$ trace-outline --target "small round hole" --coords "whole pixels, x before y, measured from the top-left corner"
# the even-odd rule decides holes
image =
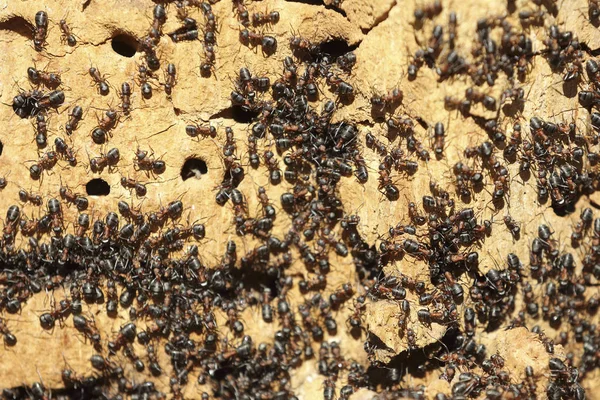
[[[184,181],[190,178],[200,179],[200,177],[208,172],[207,166],[205,161],[201,159],[197,158],[190,158],[185,161],[182,167],[181,172],[181,176]]]
[[[131,36],[124,34],[119,34],[112,39],[111,43],[112,49],[118,54],[130,58],[134,56],[137,50],[137,41]]]
[[[334,39],[329,41],[321,43],[320,48],[322,53],[329,55],[335,58],[337,58],[353,50],[352,46],[350,46],[345,40],[341,39]]]
[[[86,191],[88,195],[93,196],[107,196],[110,192],[110,186],[104,179],[96,178],[98,179],[93,179],[86,184]]]

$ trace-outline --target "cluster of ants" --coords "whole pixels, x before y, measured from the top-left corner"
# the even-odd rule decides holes
[[[37,87],[29,91],[20,91],[13,99],[12,108],[20,118],[35,118],[35,141],[39,150],[47,148],[48,125],[47,116],[52,109],[58,109],[65,102],[65,92],[58,89],[63,83],[60,73],[29,67],[27,71],[28,80]],[[152,98],[153,88],[152,81],[158,81],[158,77],[152,72],[161,66],[156,53],[155,45],[162,34],[160,29],[165,17],[165,6],[157,5],[154,10],[154,21],[148,35],[140,40],[140,48],[145,54],[146,64],[139,65],[137,81],[144,99]],[[130,82],[123,82],[118,93],[120,103],[118,108],[109,108],[98,120],[90,135],[94,143],[101,145],[106,143],[123,116],[129,116],[132,110],[131,98],[132,91]],[[42,179],[44,172],[51,170],[56,166],[59,160],[64,160],[72,167],[78,166],[77,154],[73,147],[67,143],[67,138],[55,137],[54,149],[46,151],[30,167],[30,177],[35,180]],[[166,166],[163,160],[156,159],[149,151],[137,149],[134,159],[136,169],[143,170],[156,175],[163,173]],[[89,161],[87,165],[93,172],[102,172],[105,168],[114,169],[122,156],[117,148],[113,148],[93,158],[88,155]],[[48,25],[48,16],[43,10],[35,15],[36,28],[34,32],[34,48],[40,52],[45,48]],[[62,131],[68,136],[73,136],[84,116],[84,109],[76,104],[70,111]],[[110,92],[112,86],[98,68],[91,66],[87,72],[100,95],[107,96]],[[160,82],[169,97],[177,81],[175,64],[169,63],[165,69],[164,82]],[[147,192],[145,184],[127,177],[122,177],[121,182],[123,186],[135,192],[138,197],[144,197]],[[61,20],[59,24],[65,41],[70,46],[77,45],[77,40],[65,21]],[[87,209],[87,201],[84,207],[82,202],[76,207],[81,211]],[[203,3],[207,5],[205,16],[211,14],[209,4]],[[28,196],[20,196],[22,201],[27,202]],[[2,178],[3,185],[6,185],[6,178]],[[45,92],[44,87],[52,91]],[[62,197],[72,202],[68,197]]]
[[[578,92],[579,104],[589,109],[599,106],[600,93],[597,88],[600,77],[597,60],[591,59],[585,60],[585,48],[570,31],[563,31],[556,25],[551,25],[543,42],[545,48],[535,53],[527,28],[532,25],[543,26],[546,13],[541,6],[552,8],[550,4],[540,5],[537,11],[526,10],[519,13],[520,30],[507,21],[508,14],[478,20],[476,31],[476,44],[471,53],[472,59],[459,54],[455,47],[457,15],[451,11],[446,32],[448,36],[445,41],[443,25],[435,25],[432,37],[425,48],[418,50],[408,68],[409,79],[416,79],[419,68],[425,65],[436,70],[441,81],[466,74],[477,87],[486,84],[493,87],[501,71],[509,80],[512,86],[503,92],[499,100],[474,87],[466,89],[464,98],[445,96],[445,109],[460,111],[465,118],[472,118],[489,136],[491,141],[465,150],[464,157],[479,159],[475,166],[462,161],[457,163],[453,169],[456,180],[457,193],[464,198],[470,198],[473,192],[482,190],[486,169],[494,183],[493,200],[498,203],[509,193],[508,170],[493,153],[495,147],[503,150],[504,159],[509,163],[520,162],[520,178],[529,179],[532,169],[537,175],[538,200],[543,204],[550,197],[554,209],[563,210],[571,208],[581,194],[594,192],[596,181],[585,169],[585,165],[595,166],[599,157],[592,147],[598,144],[597,132],[600,121],[600,114],[591,112],[591,125],[594,135],[582,134],[575,123],[555,123],[533,116],[529,122],[531,137],[523,138],[523,128],[520,122],[515,123],[510,134],[499,125],[498,117],[503,106],[521,110],[526,99],[525,91],[516,85],[516,80],[525,80],[532,57],[537,55],[545,57],[554,72],[563,73],[563,81],[580,83],[584,77],[584,60],[590,88]],[[438,0],[415,12],[415,28],[421,29],[426,21],[439,15],[443,8]],[[443,154],[444,130],[436,125],[434,137],[436,154]],[[488,119],[472,113],[475,104],[481,104],[486,110],[498,112],[496,118]],[[502,29],[501,42],[497,44],[493,37],[496,29]],[[390,129],[397,127],[392,118],[387,121]],[[440,55],[445,55],[446,60],[439,64]],[[397,97],[391,92],[387,98],[391,100]],[[590,16],[593,5],[590,1]]]
[[[543,389],[549,398],[586,398],[580,381],[597,368],[600,337],[590,320],[596,314],[600,299],[587,291],[600,276],[600,221],[589,208],[584,209],[571,235],[571,246],[583,248],[583,270],[578,273],[574,255],[564,250],[548,225],[539,225],[538,236],[531,241],[528,265],[510,252],[504,265],[481,272],[476,247],[492,235],[495,224],[489,220],[480,221],[473,208],[460,208],[452,193],[432,181],[421,202],[408,202],[409,223],[397,223],[375,244],[366,242],[360,234],[360,216],[346,213],[338,187],[344,178],[367,184],[370,169],[362,154],[370,149],[379,155],[378,188],[389,201],[397,201],[401,193],[393,174],[414,175],[431,156],[416,134],[415,124],[428,125],[426,121],[394,113],[405,97],[399,88],[371,97],[372,116],[384,116],[390,137],[400,135],[406,142],[406,151],[367,132],[363,141],[356,123],[334,119],[336,110],[353,101],[356,93],[349,79],[358,60],[353,51],[331,56],[323,45],[295,35],[288,42],[293,55],[284,58],[280,77],[256,76],[247,67],[241,68],[231,91],[232,106],[254,116],[248,130],[245,159],[239,157],[235,133],[228,126],[221,152],[226,171],[214,199],[219,207],[230,207],[237,236],[252,236],[256,247],[241,253],[233,239],[227,242],[219,262],[209,265],[202,259],[206,228],[202,223],[183,224],[184,203],[177,199],[154,211],[142,210],[122,201],[101,219],[88,215],[89,198],[62,185],[39,218],[27,218],[17,204],[8,207],[0,243],[0,310],[16,315],[33,294],[63,288],[67,296],[39,315],[40,328],[50,331],[70,318],[75,329],[96,351],[89,361],[94,373],[85,376],[66,365],[62,371],[64,389],[48,390],[42,382],[2,391],[5,398],[98,397],[166,398],[151,380],[136,383],[116,359],[129,360],[134,369],[155,377],[168,376],[170,397],[182,399],[192,378],[199,386],[202,398],[293,399],[292,375],[302,364],[314,362],[318,373],[324,377],[323,399],[348,398],[361,387],[376,390],[379,398],[427,398],[425,386],[406,386],[405,376],[439,372],[451,390],[434,398],[534,398],[541,392],[537,382],[545,371],[510,371],[500,354],[489,354],[478,338],[478,332],[517,328],[542,320],[561,333],[551,340],[537,324],[531,329],[552,356],[555,343],[579,349],[562,360],[553,355],[548,366],[549,384]],[[521,123],[515,123],[509,137],[496,119],[486,119],[470,112],[475,103],[497,113],[508,100],[517,106],[525,101],[524,89],[513,86],[498,100],[471,86],[463,99],[445,98],[445,106],[473,119],[491,139],[464,150],[464,160],[452,166],[457,194],[462,200],[484,187],[486,174],[493,180],[492,200],[497,204],[509,196],[511,179],[507,165],[518,161],[522,180],[535,170],[540,203],[550,195],[554,208],[567,211],[582,194],[595,192],[598,177],[587,169],[599,160],[590,147],[598,142],[578,133],[576,125],[529,119],[531,138],[523,138]],[[455,49],[457,14],[450,12],[446,40],[443,26],[436,25],[426,46],[415,54],[407,73],[414,80],[423,65],[436,69],[441,81],[460,75],[468,76],[475,86],[493,85],[501,71],[513,81],[526,77],[532,56],[543,55],[566,82],[583,79],[583,47],[572,34],[551,26],[543,51],[535,54],[525,30],[519,31],[503,16],[478,21],[471,63]],[[381,342],[371,333],[365,343],[370,366],[343,355],[343,344],[328,339],[344,329],[359,339],[366,328],[363,317],[368,303],[386,299],[399,305],[397,329],[408,350],[385,366],[374,359]],[[22,118],[35,118],[37,147],[47,148],[47,115],[65,102],[60,74],[29,68],[27,74],[37,89],[20,92],[13,100],[13,111]],[[184,0],[173,2],[181,27],[167,36],[174,42],[202,39],[205,53],[199,72],[205,78],[214,72],[218,25],[209,2]],[[139,41],[146,63],[138,68],[138,82],[144,99],[151,97],[161,60],[156,53],[169,8],[157,3],[149,33]],[[278,51],[277,39],[250,29],[280,22],[278,11],[250,14],[241,0],[233,0],[233,11],[242,27],[240,41],[269,55]],[[255,194],[261,206],[257,216],[250,213],[247,194],[239,188],[247,168],[258,169],[263,165],[269,171],[269,185],[292,184],[278,199],[269,199],[268,188],[258,187]],[[108,110],[90,134],[95,144],[105,144],[122,116],[132,112],[130,83],[121,84],[119,109]],[[31,179],[38,180],[62,158],[75,168],[78,164],[74,150],[60,137],[30,168]],[[106,337],[83,305],[102,304],[112,319],[124,308],[130,317],[114,336]],[[331,289],[327,282],[333,255],[351,260],[359,280]],[[278,325],[271,341],[257,343],[246,331],[242,313],[257,310],[265,323]],[[384,274],[384,267],[405,257],[424,265],[430,276],[425,280]],[[581,105],[598,108],[600,70],[595,60],[585,62],[591,90],[578,92]],[[146,150],[137,149],[134,156],[135,167],[157,175],[165,171],[166,163]],[[122,159],[119,149],[114,148],[89,159],[88,167],[95,172],[114,169]],[[417,346],[416,323],[428,329],[433,323],[447,327],[443,338],[424,348]],[[49,18],[42,10],[35,15],[34,48],[44,50]],[[447,130],[441,122],[434,123],[431,149],[437,159],[443,159]],[[415,29],[442,13],[440,1],[415,11]],[[188,124],[185,135],[217,139],[217,128],[210,124]],[[100,95],[107,96],[112,87],[96,67],[88,71]],[[7,348],[19,344],[8,319],[1,317],[0,332]],[[74,105],[63,130],[70,136],[83,118],[83,108]],[[518,15],[523,26],[543,23],[545,12],[525,10]],[[165,68],[164,91],[170,97],[177,83],[175,64]],[[144,184],[123,176],[120,183],[141,198],[148,192]],[[44,198],[21,188],[19,201],[43,208]],[[502,220],[516,241],[520,238],[520,224],[508,215]],[[59,22],[65,43],[74,47],[78,40],[64,21]],[[336,99],[314,108],[324,84]],[[204,18],[203,30],[185,8],[198,6]],[[73,205],[79,213],[75,221],[66,221],[62,208]],[[279,237],[272,232],[282,219],[292,227]],[[289,269],[298,260],[307,272],[300,278]],[[344,327],[339,326],[338,313],[351,310]],[[600,113],[592,114],[592,129],[600,130]],[[298,303],[290,300],[295,284],[303,298]],[[496,28],[503,30],[500,46],[492,38]],[[276,147],[260,152],[258,145],[268,141]],[[168,365],[158,359],[158,352],[167,354]],[[416,321],[410,320],[413,307],[418,307]],[[6,177],[0,179],[0,191],[8,185]],[[225,324],[218,324],[218,315],[226,315]]]
[[[508,14],[500,16],[484,18],[477,22],[475,44],[471,52],[470,57],[465,54],[461,54],[456,47],[458,17],[455,12],[449,12],[447,27],[438,24],[433,27],[431,36],[423,47],[416,51],[408,67],[408,78],[412,80],[416,79],[420,68],[426,66],[435,70],[441,82],[452,77],[463,75],[468,76],[475,86],[480,86],[486,82],[490,87],[494,85],[501,71],[509,78],[513,80],[517,70],[517,77],[522,80],[526,75],[531,58],[535,55],[531,40],[524,31],[513,26],[507,18]],[[463,100],[448,97],[447,107],[460,109],[464,114],[468,114],[472,104],[483,103],[484,107],[491,110],[495,110],[497,105],[494,98],[471,88]],[[441,2],[437,0],[427,6],[416,10],[414,14],[415,18],[414,26],[416,30],[422,30],[427,20],[434,20],[443,10]],[[496,28],[502,28],[502,33],[500,45],[494,40]],[[524,28],[532,24],[528,18],[521,18],[520,22]],[[447,32],[447,40],[443,39]]]

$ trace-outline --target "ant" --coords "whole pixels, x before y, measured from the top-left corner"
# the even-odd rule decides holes
[[[259,33],[251,31],[247,29],[243,29],[239,35],[240,42],[245,45],[255,47],[259,46],[262,48],[262,52],[266,55],[272,55],[276,51],[277,47],[277,41],[274,37],[267,35],[263,35]]]
[[[365,142],[368,148],[374,148],[380,156],[385,157],[388,153],[388,149],[386,145],[374,136],[371,132],[367,132],[365,138]]]
[[[226,141],[224,146],[223,147],[223,155],[226,157],[232,156],[236,151],[236,145],[235,140],[234,133],[231,127],[226,127],[225,132],[226,130]]]
[[[518,238],[520,234],[520,226],[516,220],[509,215],[506,215],[503,219],[503,220],[510,232],[513,237],[514,238]]]
[[[36,27],[33,32],[34,39],[33,41],[35,50],[39,52],[43,50],[46,43],[47,32],[48,26],[48,14],[44,11],[38,11],[35,16],[35,23]]]
[[[291,49],[295,52],[306,53],[310,55],[319,53],[319,46],[302,37],[295,35],[292,31],[292,36],[289,43]]]
[[[395,88],[386,95],[376,95],[372,96],[370,100],[372,107],[381,113],[387,110],[391,110],[398,104],[402,102],[403,98],[403,93],[399,88]]]
[[[120,158],[120,151],[116,148],[111,148],[106,154],[102,154],[98,157],[90,159],[90,167],[93,172],[100,172],[106,167],[114,167],[119,162]]]
[[[19,207],[15,205],[13,205],[8,208],[5,222],[3,230],[3,238],[5,243],[10,243],[14,240],[14,236],[18,225],[19,225],[21,219],[21,215]]]
[[[214,69],[216,57],[213,45],[205,44],[204,47],[204,53],[205,57],[203,61],[200,66],[200,73],[202,77],[210,77],[213,72],[214,74]]]
[[[281,180],[281,170],[279,169],[279,165],[274,153],[270,150],[266,150],[263,155],[264,159],[270,174],[270,181],[274,184],[278,184]]]
[[[36,194],[28,192],[24,189],[20,189],[18,195],[19,193],[19,198],[22,202],[26,203],[29,202],[37,206],[41,206],[43,202],[41,196],[38,194]]]
[[[48,151],[40,157],[40,159],[33,165],[29,169],[31,178],[35,180],[40,179],[41,175],[44,170],[49,170],[53,168],[57,163],[58,159],[56,152],[52,151]]]
[[[6,324],[6,320],[4,318],[0,317],[0,332],[3,336],[4,341],[5,345],[9,346],[13,346],[17,343],[17,339],[15,335],[11,333]]]
[[[455,11],[451,11],[449,15],[448,29],[449,41],[449,45],[451,49],[454,49],[455,39],[456,39],[457,23],[457,15]]]
[[[233,6],[238,20],[243,26],[248,27],[250,24],[250,19],[249,14],[244,4],[243,5],[244,0],[233,0]]]
[[[39,148],[44,148],[47,144],[47,122],[44,114],[41,113],[36,116],[36,121],[35,125],[36,131],[36,135],[35,140]]]
[[[73,193],[72,190],[65,186],[60,185],[59,192],[60,196],[68,202],[76,205],[78,211],[83,211],[88,208],[89,203],[87,199],[81,195]]]
[[[81,238],[86,232],[88,228],[89,230],[90,222],[89,215],[85,213],[80,213],[77,219],[77,224],[75,232],[75,237],[77,238]]]
[[[148,99],[152,97],[152,87],[149,82],[149,79],[154,77],[152,73],[145,65],[141,64],[138,68],[138,75],[137,82],[140,87],[143,99]]]
[[[62,81],[60,75],[55,72],[48,72],[41,70],[39,70],[33,67],[27,67],[27,74],[30,81],[35,84],[43,84],[50,88],[54,88],[61,85]]]
[[[125,188],[130,189],[134,189],[138,197],[142,197],[146,195],[147,193],[147,189],[145,185],[133,179],[124,177],[121,177],[121,181],[120,179],[121,185]]]
[[[175,86],[177,81],[176,76],[176,68],[174,64],[170,63],[169,63],[165,72],[165,80],[164,89],[166,94],[170,97],[172,93],[172,91]]]
[[[432,19],[441,13],[443,9],[443,7],[440,0],[435,0],[433,3],[426,5],[421,8],[419,8],[414,11],[415,23],[420,25],[426,19]]]
[[[391,116],[386,122],[389,129],[395,131],[400,131],[408,135],[409,138],[413,137],[414,129],[414,123],[411,118],[404,116],[405,117],[397,116]]]
[[[102,351],[101,337],[100,332],[96,326],[95,322],[93,318],[89,320],[81,315],[73,315],[73,322],[74,326],[78,331],[83,333],[86,338],[90,340],[94,347],[98,351]]]
[[[339,98],[352,100],[354,94],[354,90],[353,86],[343,80],[332,72],[329,72],[326,76],[326,83],[330,86],[331,90],[337,94]]]
[[[434,151],[437,156],[442,156],[444,148],[445,138],[445,130],[444,126],[441,122],[437,122],[434,127],[434,143],[433,147]]]
[[[350,74],[353,68],[357,61],[357,58],[354,52],[349,52],[337,58],[336,62],[341,69],[345,72],[349,74]]]
[[[157,4],[153,10],[153,21],[150,30],[149,35],[154,38],[158,40],[160,36],[162,27],[165,23],[167,18],[166,15],[166,10],[163,4]],[[178,14],[181,12],[178,10]]]
[[[67,145],[65,141],[59,137],[55,137],[55,149],[57,153],[61,155],[64,159],[68,161],[71,166],[75,167],[77,164],[77,160],[74,153],[73,149]]]
[[[61,38],[62,43],[66,42],[69,46],[74,47],[77,43],[76,37],[72,32],[65,19],[61,19],[59,22],[59,26],[62,33]]]
[[[445,109],[450,110],[457,110],[461,112],[464,116],[468,116],[470,111],[471,106],[471,102],[468,100],[461,100],[457,98],[450,96],[445,96],[444,101],[444,105]]]
[[[0,190],[2,190],[6,188],[8,183],[7,176],[2,176],[4,177],[0,177]],[[10,172],[9,173],[10,175]]]
[[[131,108],[131,87],[129,83],[128,82],[124,82],[121,86],[121,92],[120,90],[119,96],[121,99],[121,107],[123,114],[128,115],[129,115]]]
[[[164,172],[166,168],[166,163],[162,160],[158,160],[153,157],[153,152],[149,155],[147,151],[137,149],[134,159],[134,167],[138,170],[151,171],[155,174],[160,174]]]
[[[597,23],[600,16],[600,1],[598,0],[588,0],[588,12],[589,20],[593,23]]]
[[[381,192],[385,194],[387,198],[391,201],[397,199],[400,193],[396,185],[392,183],[391,176],[391,172],[384,164],[380,164],[379,171],[379,184],[378,188]]]
[[[416,79],[418,71],[422,66],[426,64],[425,55],[424,50],[420,49],[415,52],[415,53],[408,67],[407,72],[409,80],[413,80]]]
[[[418,225],[422,225],[426,222],[426,218],[419,214],[418,210],[417,209],[416,203],[412,201],[408,203],[409,213],[409,217],[414,224]]]
[[[247,142],[248,156],[249,162],[252,168],[258,168],[260,164],[260,159],[258,154],[257,139],[255,135],[252,134],[248,136],[248,144]]]
[[[52,329],[55,325],[57,319],[62,325],[62,321],[68,311],[61,308],[62,309],[57,309],[47,312],[43,313],[39,318],[40,324],[42,328],[48,330]]]
[[[114,341],[109,341],[108,346],[110,351],[114,353],[129,342],[133,342],[136,336],[136,326],[130,322],[125,325],[121,327],[117,336]]]
[[[201,135],[205,137],[211,136],[209,137],[215,138],[217,133],[215,126],[209,124],[208,126],[194,124],[186,125],[186,134],[191,137],[197,137]]]
[[[492,111],[496,111],[496,99],[471,87],[471,88],[466,89],[465,94],[465,98],[469,101],[475,103],[482,103],[486,109]]]
[[[83,110],[81,106],[77,105],[73,107],[72,111],[68,114],[69,118],[68,122],[65,125],[65,130],[68,135],[70,135],[77,129],[78,125],[81,120],[83,116]]]
[[[544,26],[544,20],[545,12],[542,10],[534,11],[528,10],[524,10],[519,12],[518,16],[521,23],[521,25],[531,25]]]
[[[115,128],[118,123],[120,119],[119,115],[117,111],[112,109],[106,111],[104,118],[98,119],[96,128],[93,129],[92,134],[92,138],[95,144],[101,144],[105,142],[107,134],[110,134],[110,131]]]
[[[176,32],[169,34],[169,35],[173,41],[173,42],[177,43],[183,41],[193,41],[198,39],[198,30],[196,29],[189,29],[191,30],[186,30],[180,33]],[[194,19],[188,17],[186,20],[192,20]]]
[[[137,209],[133,208],[127,203],[123,201],[118,201],[118,209],[121,214],[126,218],[130,219],[136,222],[136,224],[141,224],[144,220],[144,215],[140,212],[141,204]]]
[[[502,93],[501,97],[500,104],[504,104],[507,99],[511,99],[513,103],[514,102],[518,102],[523,100],[525,96],[525,92],[524,92],[523,88],[508,88]]]
[[[93,80],[95,85],[97,85],[98,90],[101,95],[105,96],[109,94],[109,86],[105,77],[101,75],[100,71],[96,68],[94,67],[90,67],[88,71]]]
[[[272,11],[268,13],[257,12],[252,15],[252,24],[255,26],[266,24],[275,24],[279,22],[280,16],[279,11]]]

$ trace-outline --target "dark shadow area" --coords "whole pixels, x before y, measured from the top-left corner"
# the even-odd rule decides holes
[[[270,289],[272,298],[277,298],[281,292],[281,288],[278,283],[277,274],[275,270],[271,271],[267,268],[254,268],[247,271],[243,271],[239,269],[233,269],[231,273],[234,279],[244,282],[244,285],[251,290],[261,291],[265,288]],[[235,300],[236,298],[236,294],[231,292],[231,297],[228,299]]]
[[[506,116],[511,117],[511,118],[518,117],[519,114],[522,114],[524,107],[524,101],[512,101],[514,102],[507,103],[502,105],[502,110]]]
[[[303,4],[317,6],[322,6],[326,8],[327,9],[332,10],[341,14],[342,16],[347,17],[347,16],[346,12],[342,9],[340,7],[342,3],[342,1],[336,2],[339,4],[334,4],[336,3],[335,1],[329,4],[325,4],[325,2],[321,0],[286,0],[289,2],[301,3]]]
[[[574,79],[567,81],[563,81],[562,86],[563,91],[563,95],[568,98],[573,98],[577,96],[578,90],[578,83],[576,79]]]
[[[11,18],[5,21],[0,22],[0,30],[9,30],[27,38],[32,38],[33,36],[34,27],[28,21],[21,17],[16,16]]]
[[[3,398],[11,399],[28,398],[33,397],[48,398],[44,396],[37,396],[37,394],[47,393],[51,392],[53,396],[78,400],[93,398],[97,396],[96,387],[108,384],[108,380],[103,377],[78,376],[69,369],[67,370],[72,372],[62,378],[64,383],[72,387],[66,388],[47,388],[42,384],[37,382],[33,383],[31,387],[22,386],[18,387],[7,388],[3,390]]]
[[[543,0],[539,3],[545,7],[548,13],[555,17],[558,15],[558,9],[556,4],[551,0]]]
[[[516,1],[514,0],[508,0],[507,3],[507,10],[509,14],[513,14],[516,10]]]
[[[288,0],[286,1],[300,3],[310,5],[320,5],[325,6],[325,5],[324,1],[320,0]]]
[[[260,111],[253,111],[241,106],[237,105],[231,107],[231,115],[235,122],[247,124],[250,123],[259,115]]]
[[[560,205],[553,201],[551,207],[554,212],[557,216],[563,217],[573,213],[575,212],[575,205],[577,202],[577,200],[569,202],[568,203],[564,205]]]
[[[210,116],[209,119],[211,119],[209,120],[222,118],[223,119],[233,119],[233,112],[232,107],[230,107]]]
[[[326,54],[336,59],[341,56],[356,49],[359,45],[351,46],[344,40],[339,38],[335,39],[325,42],[321,43],[319,47],[322,53]]]
[[[416,117],[416,120],[423,129],[427,130],[429,129],[429,125],[425,120],[420,117]]]
[[[380,367],[376,366],[370,366],[367,371],[369,384],[386,388],[391,388],[398,384],[408,374],[414,376],[418,376],[423,377],[430,371],[440,368],[443,364],[436,358],[430,358],[430,355],[445,352],[446,348],[451,351],[460,344],[456,339],[457,335],[455,329],[449,329],[445,336],[441,340],[421,348],[404,351],[392,358],[390,362]],[[377,342],[369,344],[379,347]],[[442,343],[446,346],[445,348]]]

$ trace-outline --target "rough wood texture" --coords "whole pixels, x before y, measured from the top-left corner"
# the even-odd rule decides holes
[[[136,77],[144,55],[138,51],[130,59],[117,54],[111,47],[112,39],[121,34],[133,41],[145,36],[152,21],[152,0],[27,2],[0,0],[0,100],[5,106],[0,107],[0,177],[6,177],[8,185],[0,191],[0,211],[16,203],[28,220],[45,215],[47,199],[60,197],[58,189],[63,184],[82,194],[88,181],[99,177],[110,185],[109,196],[89,196],[89,215],[101,219],[122,199],[145,212],[155,211],[178,198],[185,206],[178,227],[201,221],[206,225],[206,237],[200,241],[188,240],[185,245],[197,243],[205,265],[217,265],[229,240],[235,241],[240,255],[259,245],[255,237],[236,235],[232,206],[216,207],[214,197],[226,173],[222,155],[226,127],[232,127],[239,157],[246,164],[251,123],[239,122],[231,105],[231,93],[241,67],[248,67],[255,76],[269,76],[272,83],[281,76],[283,59],[290,54],[289,39],[298,34],[315,43],[342,41],[354,49],[358,62],[350,74],[341,74],[355,89],[354,101],[339,105],[333,120],[355,122],[359,131],[357,139],[371,176],[363,185],[353,178],[343,178],[338,186],[345,213],[361,217],[357,230],[365,242],[377,249],[391,226],[411,223],[407,205],[414,200],[423,214],[422,197],[430,194],[429,185],[433,180],[452,194],[459,209],[472,206],[478,221],[492,220],[492,234],[469,249],[478,252],[480,273],[506,266],[507,253],[515,253],[525,265],[540,224],[548,224],[563,253],[571,252],[576,260],[574,274],[581,274],[588,245],[574,249],[568,239],[582,209],[599,205],[598,193],[582,196],[567,216],[556,215],[549,202],[539,203],[534,170],[528,179],[519,173],[519,162],[505,162],[501,147],[494,152],[508,167],[510,179],[505,205],[497,208],[490,202],[495,180],[487,173],[482,189],[473,193],[467,203],[457,195],[452,167],[459,161],[467,162],[463,151],[490,138],[477,122],[443,106],[446,95],[461,98],[473,82],[464,75],[441,80],[435,70],[423,65],[416,80],[407,79],[407,69],[416,51],[426,45],[435,24],[446,24],[451,10],[458,15],[455,49],[471,61],[478,19],[507,14],[506,1],[442,1],[443,12],[416,29],[413,14],[422,1],[326,0],[327,6],[275,0],[246,3],[249,12],[278,10],[281,21],[260,29],[278,39],[278,50],[267,58],[259,47],[250,48],[239,43],[240,28],[231,1],[222,0],[212,6],[218,25],[215,71],[209,79],[199,76],[204,49],[199,41],[174,42],[164,34],[156,48],[162,64],[151,83],[154,91],[151,99],[143,99]],[[527,1],[517,0],[505,20],[520,28],[518,12],[525,9],[545,11],[543,24],[525,28],[536,53],[529,62],[526,79],[519,81],[500,75],[492,88],[486,84],[477,88],[499,101],[505,89],[522,88],[526,97],[520,104],[506,100],[497,113],[474,104],[470,115],[487,119],[498,117],[500,127],[510,136],[515,122],[520,122],[526,135],[532,115],[557,123],[576,122],[579,135],[594,136],[589,110],[578,103],[578,83],[562,81],[563,72],[552,70],[542,53],[549,26],[556,23],[563,31],[570,30],[588,47],[583,63],[600,48],[600,33],[588,20],[586,0],[564,0],[556,13]],[[88,359],[96,352],[68,317],[51,331],[40,328],[39,317],[66,296],[61,289],[33,295],[18,314],[3,313],[8,328],[18,339],[17,345],[0,347],[0,388],[27,386],[42,381],[46,388],[62,389],[61,369],[68,365],[81,376],[95,375]],[[383,367],[399,359],[415,363],[432,346],[440,346],[450,324],[433,323],[429,329],[418,321],[418,294],[409,291],[410,313],[404,316],[397,300],[367,299],[362,330],[350,332],[347,322],[355,307],[353,300],[344,303],[336,313],[337,334],[325,334],[326,341],[339,341],[343,356],[365,366]],[[415,135],[433,155],[433,126],[444,122],[446,133],[443,159],[417,160],[419,170],[412,175],[393,172],[392,178],[402,195],[390,202],[380,189],[377,173],[382,158],[364,144],[368,132],[391,148],[406,142],[389,134],[385,119],[371,107],[371,96],[389,93],[394,87],[402,90],[404,99],[393,115],[410,117],[415,123]],[[526,365],[534,368],[538,397],[543,398],[551,375],[548,364],[550,358],[538,336],[522,328],[504,330],[525,306],[519,289],[514,308],[502,326],[489,332],[480,323],[475,338],[487,347],[487,355],[499,354],[505,361],[503,369],[522,382]],[[66,101],[56,112],[48,113],[48,148],[36,149],[34,119],[20,119],[12,110],[13,97],[22,90],[31,90],[26,69],[31,66],[61,74]],[[288,181],[272,186],[264,164],[259,169],[245,168],[246,176],[237,188],[245,195],[249,216],[260,216],[257,188],[263,185],[279,211],[272,233],[282,238],[292,225],[279,203],[281,195],[294,189]],[[120,105],[118,94],[122,81],[132,84],[132,110],[129,116],[122,116],[104,145],[94,144],[90,134],[106,110]],[[358,294],[365,294],[351,256],[343,257],[331,252],[331,269],[321,294],[325,298],[348,282]],[[291,388],[300,399],[321,398],[325,381],[313,358],[292,371]],[[38,180],[31,180],[29,168],[60,136],[74,149],[78,161],[75,167],[62,160]],[[155,345],[164,371],[160,377],[137,371],[122,353],[110,358],[125,368],[128,379],[139,382],[150,378],[158,390],[168,393],[172,367],[163,345]],[[428,291],[436,291],[430,280],[430,266],[418,258],[407,255],[384,266],[382,274],[424,280]],[[97,325],[105,345],[129,319],[128,311],[120,307],[118,317],[109,319],[102,304],[84,304],[83,315]],[[259,304],[245,308],[240,317],[254,343],[272,343],[281,322],[264,323]],[[419,376],[409,371],[400,387],[424,386],[427,399],[439,392],[450,394],[460,372],[451,382],[441,379],[442,366]],[[287,296],[293,310],[312,296],[299,290],[298,281],[315,279],[318,274],[306,268],[297,249],[292,250],[294,260],[287,272],[295,281]],[[136,148],[151,152],[166,162],[166,172],[155,176],[133,168]],[[50,19],[47,44],[41,53],[34,50],[30,34],[37,10],[46,10]],[[89,160],[114,148],[120,149],[121,159],[116,168],[93,173]],[[456,327],[464,330],[464,309],[474,305],[468,293],[474,279],[466,274],[459,279],[466,299],[458,304]],[[206,162],[207,173],[184,181],[180,174],[186,159],[199,158]],[[209,124],[217,127],[217,137],[193,138],[185,134],[188,123]],[[98,94],[87,71],[92,65],[102,73],[111,85],[108,97]],[[68,137],[63,129],[75,104],[83,106],[85,114],[75,133]],[[527,317],[527,328],[538,324],[549,338],[557,339],[560,331],[574,332],[567,325],[554,330],[545,319]],[[171,96],[165,96],[163,71],[169,61],[177,67],[177,83]],[[140,198],[120,184],[121,176],[145,182],[148,193]],[[65,18],[77,36],[77,44],[73,48],[62,42],[58,21]],[[589,398],[598,398],[598,369],[594,369],[581,382]],[[211,387],[198,384],[193,372],[182,394],[187,398],[197,398]],[[554,357],[564,358],[569,351],[579,360],[582,346],[572,338],[563,348],[557,344]],[[66,231],[74,232],[78,209],[63,202]],[[43,206],[19,202],[19,189],[42,195]],[[310,104],[318,110],[327,99],[337,99],[321,78],[319,100]],[[366,400],[387,387],[384,383],[375,388],[361,388],[350,398]],[[163,32],[173,32],[181,26],[171,3]],[[413,350],[397,323],[402,317],[417,335]],[[520,225],[520,238],[514,239],[502,219],[509,214]],[[216,312],[221,335],[239,343],[225,324],[228,316]],[[525,272],[524,280],[531,283],[535,299],[542,299],[545,288]],[[592,277],[584,296],[586,300],[599,296],[598,280]],[[270,137],[259,141],[259,154],[275,147]],[[188,6],[189,16],[203,22],[201,10]],[[15,247],[28,249],[27,238],[18,234]],[[600,322],[596,313],[581,314],[591,325]],[[152,324],[151,319],[136,322],[138,332]],[[133,349],[145,360],[145,347],[136,343]],[[599,167],[586,162],[586,172],[596,173]],[[443,61],[451,51],[445,47],[437,60]],[[343,374],[337,382],[336,394],[345,383]],[[598,144],[589,146],[588,152],[598,151]],[[585,77],[579,85],[585,88],[590,84]],[[426,236],[426,225],[417,230]]]

